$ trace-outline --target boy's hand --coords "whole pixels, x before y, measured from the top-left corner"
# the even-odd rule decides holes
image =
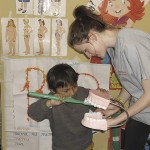
[[[60,100],[48,100],[46,104],[48,107],[51,107],[59,105],[65,102],[63,100],[64,98],[65,97],[59,94],[55,94],[55,96],[59,97]]]
[[[60,100],[61,101],[57,100],[48,100],[46,103],[47,108],[48,107],[51,107],[59,105],[63,103],[64,103],[64,102]]]

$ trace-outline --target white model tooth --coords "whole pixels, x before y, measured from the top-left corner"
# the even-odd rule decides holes
[[[89,98],[84,99],[87,101],[89,101]]]
[[[95,104],[92,105],[95,107],[97,107],[97,105]]]
[[[97,121],[99,120],[95,118],[96,123]]]
[[[86,99],[90,102],[91,102],[91,99]]]
[[[96,107],[99,107],[97,106],[99,105],[95,104]]]
[[[93,102],[91,101],[89,101],[92,106],[93,104]]]
[[[91,118],[88,117],[88,121],[91,121]]]
[[[102,106],[98,105],[97,104],[97,108],[100,108]]]
[[[99,112],[97,112],[97,115],[101,115],[101,113]]]
[[[97,105],[97,108],[101,108],[101,105]]]
[[[102,122],[100,121],[102,120],[98,120],[98,123]]]
[[[88,115],[88,113],[85,113],[85,117],[89,116]]]
[[[91,100],[91,104],[94,106],[95,105]]]
[[[94,117],[95,115],[95,113],[93,113],[90,115]]]
[[[103,105],[102,109],[106,109],[105,105],[104,107]]]
[[[94,123],[97,123],[97,121],[98,120],[94,119]]]
[[[85,104],[90,104],[90,103],[86,98],[84,101]]]
[[[84,101],[84,103],[87,103],[88,102],[86,98]]]
[[[92,99],[90,95],[88,98],[90,101]]]

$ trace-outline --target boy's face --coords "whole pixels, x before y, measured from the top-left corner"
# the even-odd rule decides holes
[[[57,94],[61,97],[65,97],[63,98],[67,97],[71,97],[75,94],[77,90],[77,86],[73,86],[69,85],[68,86],[62,87],[57,88],[56,93]]]

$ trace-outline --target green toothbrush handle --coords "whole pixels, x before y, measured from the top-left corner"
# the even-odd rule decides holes
[[[60,100],[60,98],[54,95],[44,94],[39,93],[35,92],[29,92],[28,95],[30,97],[40,98],[52,100]],[[64,98],[63,101],[66,102],[78,104],[91,105],[89,104],[84,103],[84,101],[80,101],[70,97],[66,98]]]

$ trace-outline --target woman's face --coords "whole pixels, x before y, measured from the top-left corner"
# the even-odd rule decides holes
[[[104,44],[102,40],[100,38],[99,40],[95,39],[93,40],[92,38],[90,41],[90,38],[88,42],[82,42],[84,43],[74,45],[74,49],[80,53],[86,54],[85,55],[89,58],[93,57],[91,56],[96,56],[102,58],[104,58],[106,54],[107,49]]]

